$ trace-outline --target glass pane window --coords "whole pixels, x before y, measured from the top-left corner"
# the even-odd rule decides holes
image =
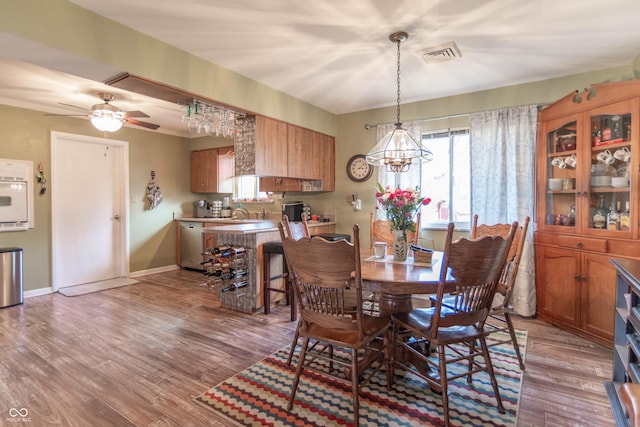
[[[233,200],[237,202],[242,201],[246,202],[249,201],[266,201],[270,199],[266,192],[260,192],[259,187],[259,178],[253,175],[234,176],[233,195]]]
[[[422,165],[420,186],[422,194],[433,199],[430,204],[422,208],[421,217],[421,228],[444,229],[451,222],[456,223],[456,229],[469,229],[471,213],[470,200],[470,139],[468,129],[431,133],[423,135],[423,143],[433,154],[434,160]]]

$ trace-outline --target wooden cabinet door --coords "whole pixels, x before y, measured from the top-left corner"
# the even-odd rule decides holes
[[[287,124],[283,122],[261,116],[256,116],[255,155],[255,174],[261,176],[287,176],[288,161],[287,140]]]
[[[599,255],[584,253],[582,259],[581,276],[587,278],[582,283],[582,303],[581,307],[582,329],[589,333],[602,338],[608,343],[613,342],[614,326],[615,300],[616,270],[610,262],[608,255]]]
[[[569,326],[578,327],[579,323],[580,294],[581,282],[579,278],[580,254],[575,251],[544,246],[536,246],[536,280],[537,290],[540,294],[538,298],[539,309],[542,315]]]
[[[217,246],[217,234],[213,233],[205,233],[203,239],[203,253],[207,250],[213,248]],[[203,256],[203,260],[207,260],[208,256],[204,255],[206,256]]]
[[[191,151],[191,191],[195,193],[204,193],[217,192],[217,149],[206,149],[208,150]]]
[[[293,191],[298,192],[302,191],[302,182],[300,179],[290,178],[268,177],[261,177],[259,183],[259,187],[261,192],[282,192]]]
[[[217,176],[217,193],[233,193],[234,161],[234,146],[229,147],[222,147],[217,150],[217,167],[218,171]]]
[[[294,125],[289,124],[287,127],[288,131],[287,143],[287,177],[293,178],[310,179],[318,179],[319,173],[317,166],[316,159],[314,155],[314,142],[317,133]]]
[[[320,134],[316,134],[318,138],[314,146],[314,157],[318,163],[319,177],[322,181],[322,191],[335,191],[335,138],[331,136]]]

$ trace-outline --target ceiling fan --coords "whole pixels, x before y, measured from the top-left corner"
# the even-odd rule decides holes
[[[114,94],[101,92],[97,95],[105,102],[101,104],[96,104],[91,107],[91,111],[88,111],[84,114],[46,114],[52,116],[87,116],[95,127],[100,130],[107,132],[112,132],[118,130],[125,122],[130,124],[139,126],[154,130],[159,129],[159,125],[138,120],[136,118],[146,118],[151,117],[141,111],[124,111],[109,103],[117,97]],[[78,109],[85,110],[84,108],[69,104],[59,103],[59,104]]]

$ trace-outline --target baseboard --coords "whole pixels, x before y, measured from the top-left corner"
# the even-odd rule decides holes
[[[39,296],[46,295],[50,294],[54,292],[52,287],[44,287],[46,288],[41,288],[33,290],[24,291],[23,293],[23,297],[26,298],[34,297]]]
[[[133,278],[147,275],[161,273],[171,271],[178,269],[179,269],[179,265],[169,265],[171,266],[167,266],[150,269],[137,271],[129,273],[129,277]]]
[[[179,265],[170,265],[168,266],[160,267],[152,269],[145,270],[141,270],[133,272],[128,275],[130,278],[143,276],[153,274],[161,273],[179,269]],[[54,293],[53,289],[50,285],[49,287],[45,287],[31,290],[23,291],[23,297],[26,298],[35,297],[49,294]]]

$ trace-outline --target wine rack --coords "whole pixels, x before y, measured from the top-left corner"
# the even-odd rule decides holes
[[[208,259],[203,262],[205,269],[204,275],[208,280],[202,285],[221,293],[235,292],[248,286],[248,249],[238,246],[217,246],[219,247],[209,248],[203,255]]]

